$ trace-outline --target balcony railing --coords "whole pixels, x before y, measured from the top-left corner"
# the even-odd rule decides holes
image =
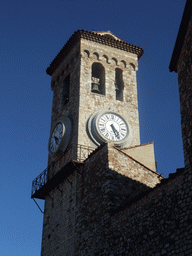
[[[88,158],[89,154],[93,152],[96,149],[92,147],[87,147],[87,146],[71,144],[66,151],[53,162],[40,174],[33,180],[32,185],[32,191],[31,195],[32,197],[35,193],[37,191],[43,186],[50,180],[53,178],[53,177],[57,172],[59,170],[63,167],[68,163],[73,160],[81,163],[82,162],[86,159]]]

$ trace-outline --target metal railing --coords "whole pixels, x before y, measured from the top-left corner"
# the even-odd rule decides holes
[[[83,162],[84,160],[88,158],[89,154],[93,152],[95,149],[95,148],[82,145],[78,144],[77,145],[73,144],[71,144],[65,152],[54,161],[41,173],[33,180],[32,185],[32,191],[31,195],[32,195],[37,191],[51,179],[56,173],[59,170],[72,160],[79,162]]]

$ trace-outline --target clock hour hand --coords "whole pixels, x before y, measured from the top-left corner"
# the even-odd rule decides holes
[[[111,125],[110,125],[114,133],[118,140],[119,139],[120,139],[119,133],[116,129],[112,123]]]
[[[59,139],[55,136],[54,136],[56,144],[58,144]]]

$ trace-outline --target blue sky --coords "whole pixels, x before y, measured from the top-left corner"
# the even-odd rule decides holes
[[[0,71],[1,83],[0,106],[1,111],[0,120],[1,127],[0,132],[1,145],[0,152],[0,202],[1,207],[0,214],[0,256],[33,256],[40,255],[43,215],[30,197],[32,180],[47,167],[48,153],[48,142],[50,130],[52,95],[50,84],[51,78],[45,73],[46,69],[74,31],[81,29],[100,31],[110,31],[126,42],[140,46],[144,49],[144,54],[139,61],[139,69],[137,73],[139,108],[140,121],[141,143],[154,141],[155,149],[155,155],[158,166],[158,172],[167,177],[169,173],[174,172],[179,168],[184,166],[181,134],[179,100],[177,74],[169,72],[168,68],[185,5],[185,0],[164,0],[158,1],[144,0],[95,0],[91,1],[81,0],[43,0],[25,1],[2,0],[0,6],[0,19],[1,23],[0,30],[1,37],[0,44]],[[39,200],[39,204],[43,208],[43,201]]]

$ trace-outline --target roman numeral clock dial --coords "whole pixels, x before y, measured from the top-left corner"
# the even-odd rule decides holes
[[[55,127],[52,133],[50,141],[50,149],[51,153],[52,153],[56,152],[60,144],[62,137],[64,133],[64,128],[63,124],[59,122]]]
[[[128,130],[127,132],[127,127],[125,121],[121,118],[116,115],[112,114],[113,113],[109,113],[101,116],[98,122],[99,126],[99,129],[101,133],[106,139],[114,141],[118,141],[122,140],[126,137]]]
[[[56,154],[59,152],[64,152],[66,149],[70,141],[71,133],[72,128],[71,121],[68,117],[62,116],[57,122],[53,128],[50,136],[48,150],[49,148],[49,153],[52,155]]]
[[[92,140],[98,145],[99,145],[103,142],[110,141],[114,141],[115,145],[121,147],[129,146],[132,142],[132,131],[130,126],[121,115],[111,111],[98,111],[91,116],[88,122],[88,128],[89,134]]]

